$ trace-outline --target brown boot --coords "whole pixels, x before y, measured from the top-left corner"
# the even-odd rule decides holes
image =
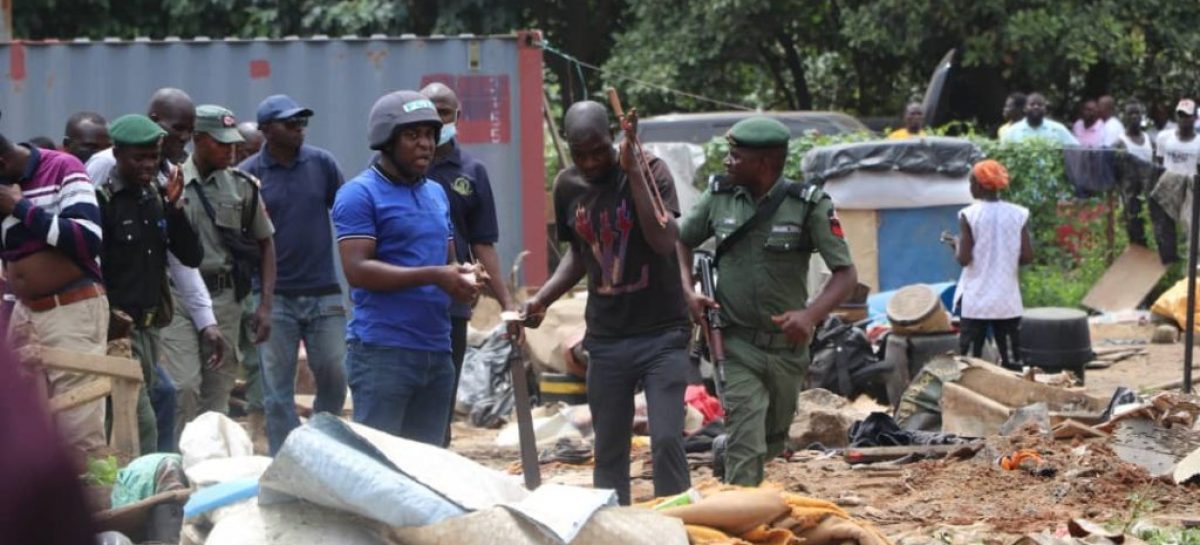
[[[252,440],[254,453],[257,455],[269,455],[269,442],[266,431],[265,416],[263,410],[253,410],[248,413],[247,422]]]

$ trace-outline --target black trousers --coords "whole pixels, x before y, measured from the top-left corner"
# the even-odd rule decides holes
[[[984,320],[961,318],[960,323],[959,350],[960,354],[978,358],[982,356],[982,351],[990,328],[997,344],[1001,366],[1020,369],[1019,336],[1019,328],[1021,319],[1017,318],[997,320]]]
[[[646,394],[649,427],[651,436],[653,476],[655,496],[660,497],[682,493],[690,487],[690,475],[684,448],[683,429],[685,412],[684,397],[690,363],[687,350],[690,330],[682,328],[617,339],[585,338],[584,345],[590,354],[587,375],[588,402],[592,414],[595,439],[594,487],[616,489],[620,505],[630,505],[630,457],[635,391],[640,382]]]
[[[453,391],[454,396],[446,425],[444,447],[449,447],[451,440],[451,424],[454,418],[457,395],[457,390],[461,376],[467,341],[467,328],[469,319],[465,318],[451,317],[452,361],[454,365],[455,374]]]

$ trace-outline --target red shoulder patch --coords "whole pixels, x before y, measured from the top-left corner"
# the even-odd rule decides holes
[[[838,238],[844,238],[844,231],[840,222],[840,219],[837,215],[836,211],[830,208],[828,216],[831,233]]]

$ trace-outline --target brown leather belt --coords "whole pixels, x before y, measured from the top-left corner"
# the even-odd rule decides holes
[[[45,312],[58,307],[106,295],[105,288],[101,284],[93,283],[52,295],[29,300],[22,299],[21,303],[34,312]]]

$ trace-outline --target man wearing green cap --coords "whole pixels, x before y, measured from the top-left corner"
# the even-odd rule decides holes
[[[101,210],[103,237],[101,260],[111,310],[123,312],[133,322],[128,334],[134,355],[142,364],[144,383],[138,398],[139,437],[142,454],[156,452],[158,445],[157,424],[148,393],[153,388],[160,348],[159,329],[170,323],[173,315],[173,306],[167,281],[167,250],[171,251],[186,266],[197,268],[204,254],[198,238],[181,207],[182,180],[177,169],[165,188],[156,184],[162,139],[167,133],[148,117],[141,115],[126,115],[114,121],[108,128],[114,147],[115,166],[106,180],[98,180],[98,200]]]
[[[274,229],[259,198],[257,181],[250,175],[231,167],[235,154],[235,146],[243,141],[232,112],[220,106],[203,105],[196,108],[194,152],[182,167],[184,186],[184,211],[199,235],[204,254],[199,268],[210,295],[218,324],[225,339],[237,339],[242,323],[242,302],[249,293],[250,275],[258,271],[263,294],[252,318],[256,344],[268,339],[275,278]],[[187,312],[176,312],[171,325],[162,331],[165,366],[177,389],[176,436],[181,433],[184,425],[200,413],[210,411],[226,413],[240,358],[236,345],[220,361],[203,363],[199,338]]]
[[[730,147],[724,162],[727,175],[705,192],[680,225],[681,272],[692,318],[701,323],[705,308],[719,308],[728,326],[723,329],[726,349],[724,396],[728,432],[724,480],[731,484],[755,486],[762,482],[765,462],[782,453],[809,361],[808,345],[816,327],[845,298],[856,283],[856,272],[831,200],[819,188],[790,181],[782,176],[790,133],[785,125],[766,116],[754,116],[736,123],[727,134]],[[715,301],[695,292],[691,269],[692,249],[715,236],[718,283]],[[824,290],[809,304],[805,281],[811,255],[818,251],[833,273]]]

